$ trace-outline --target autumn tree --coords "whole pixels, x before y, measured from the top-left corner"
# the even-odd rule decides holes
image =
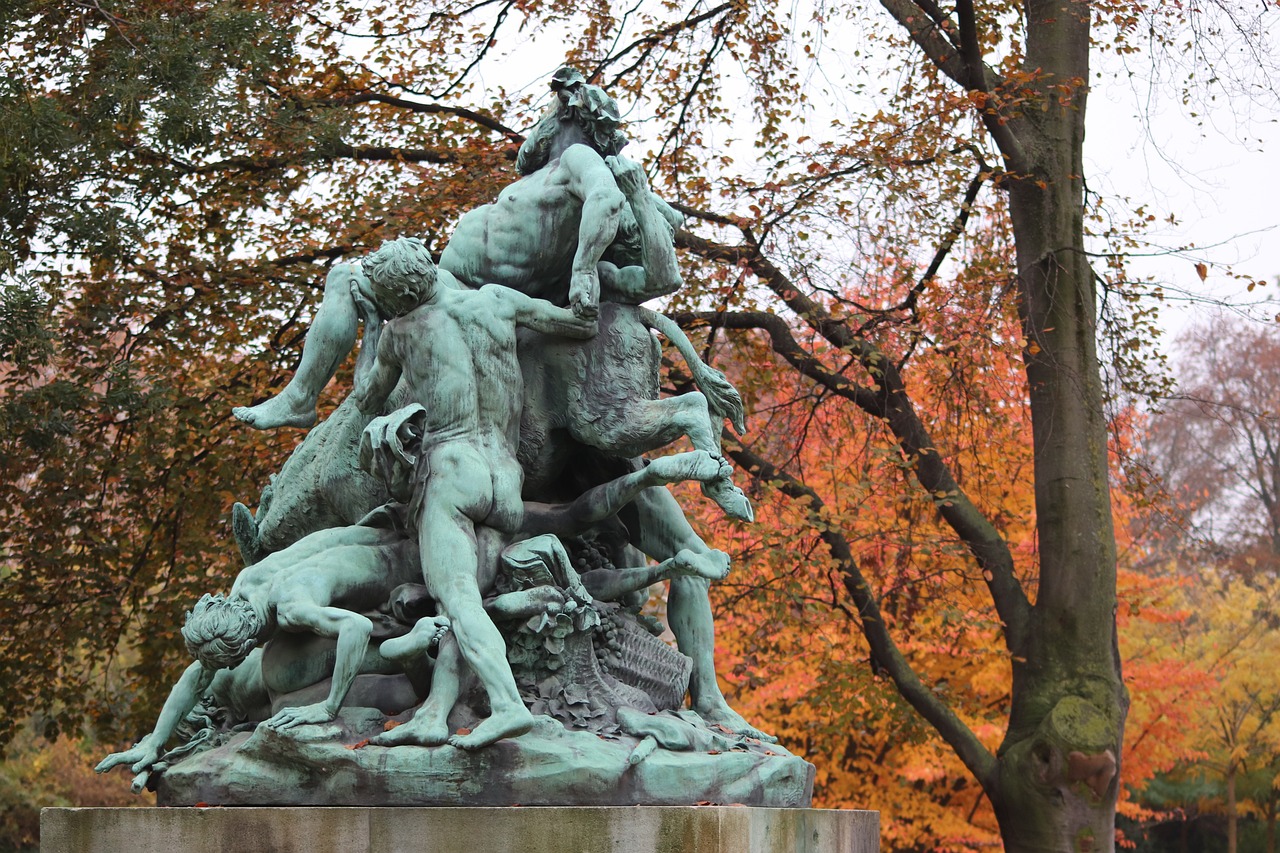
[[[1237,850],[1239,806],[1246,802],[1267,818],[1269,842],[1274,846],[1277,772],[1280,767],[1280,698],[1273,675],[1280,634],[1275,612],[1280,556],[1280,336],[1272,323],[1223,312],[1191,326],[1178,337],[1175,359],[1179,380],[1174,394],[1152,417],[1144,460],[1173,496],[1173,512],[1151,532],[1156,554],[1166,564],[1168,573],[1186,579],[1185,606],[1194,614],[1165,644],[1182,658],[1204,663],[1215,682],[1196,705],[1197,719],[1188,729],[1189,754],[1173,769],[1170,778],[1191,794],[1187,806],[1219,810],[1226,814],[1226,849]],[[1170,784],[1158,793],[1170,806],[1180,787]],[[1251,775],[1254,789],[1248,797],[1240,792]],[[1200,781],[1206,775],[1212,784],[1207,792]]]
[[[1082,150],[1093,35],[1103,33],[1125,51],[1135,26],[1166,32],[1158,10],[1081,0],[937,4],[929,0],[886,0],[876,9],[741,2],[574,7],[557,1],[347,5],[319,0],[96,3],[20,0],[3,9],[0,265],[8,276],[3,311],[22,322],[0,340],[5,596],[0,597],[0,678],[11,701],[4,729],[36,710],[53,730],[75,727],[87,712],[109,729],[142,728],[180,651],[173,638],[183,608],[207,587],[225,585],[236,565],[224,515],[232,500],[252,499],[294,439],[254,434],[229,419],[230,407],[277,390],[294,364],[328,264],[397,234],[423,235],[439,250],[454,218],[512,180],[514,151],[544,102],[542,82],[566,58],[628,105],[633,157],[651,166],[653,185],[688,217],[680,236],[688,287],[669,307],[765,412],[799,436],[822,419],[858,421],[877,449],[875,493],[898,495],[897,512],[938,525],[921,554],[905,553],[902,538],[864,538],[836,499],[855,479],[836,456],[815,468],[778,432],[751,433],[730,452],[780,504],[773,518],[788,534],[759,543],[802,542],[831,585],[828,606],[865,637],[871,666],[943,741],[989,802],[1007,850],[1110,848],[1127,701],[1116,649],[1116,569],[1099,333],[1099,282],[1129,298],[1120,270],[1091,267]],[[915,595],[957,601],[946,630],[971,653],[1008,668],[1010,696],[973,717],[966,685],[931,681],[927,662],[943,650],[904,634]],[[1021,450],[962,465],[965,435],[1020,412],[1030,437]],[[983,390],[995,361],[1015,359],[1015,390],[996,399]],[[102,673],[129,646],[132,682],[118,691]],[[927,394],[960,389],[955,406],[930,405]],[[530,44],[551,42],[557,55],[545,59]],[[1035,532],[1011,547],[1011,530]]]
[[[1184,514],[1167,532],[1176,540],[1184,533],[1222,555],[1280,558],[1280,333],[1275,324],[1221,311],[1215,316],[1192,325],[1177,339],[1177,388],[1172,399],[1164,401],[1152,424],[1146,461],[1169,489]],[[1274,573],[1277,566],[1263,566]]]

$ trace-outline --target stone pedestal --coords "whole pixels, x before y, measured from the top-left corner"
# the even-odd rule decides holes
[[[876,853],[879,849],[879,814],[870,811],[728,807],[614,807],[402,808],[325,807],[147,808],[43,809],[41,823],[41,853],[358,853],[773,853]]]

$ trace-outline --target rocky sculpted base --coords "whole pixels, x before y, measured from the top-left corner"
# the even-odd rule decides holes
[[[808,807],[815,773],[812,765],[776,745],[734,739],[730,748],[680,751],[644,744],[644,738],[623,734],[605,736],[568,729],[550,717],[540,717],[530,732],[471,753],[448,745],[381,747],[367,742],[386,729],[389,719],[372,709],[346,708],[334,722],[278,732],[261,725],[252,732],[233,735],[225,744],[170,767],[155,783],[159,806],[221,805],[472,806],[529,805],[745,805],[783,808]]]

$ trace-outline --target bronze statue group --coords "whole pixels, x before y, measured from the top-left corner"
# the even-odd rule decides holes
[[[673,242],[680,216],[650,190],[642,167],[623,157],[617,105],[600,89],[564,68],[553,78],[554,104],[535,127],[516,160],[522,176],[489,203],[464,214],[436,264],[421,240],[397,238],[361,260],[332,268],[297,371],[280,395],[234,413],[252,428],[313,427],[319,395],[364,329],[353,392],[326,421],[314,427],[263,493],[256,514],[237,504],[232,522],[246,564],[227,595],[205,596],[190,613],[182,634],[195,661],[176,683],[152,732],[131,749],[104,758],[98,770],[128,764],[141,783],[191,750],[164,751],[189,717],[216,709],[223,726],[258,723],[281,732],[332,721],[344,705],[368,706],[408,718],[372,740],[375,745],[479,749],[529,731],[540,713],[572,726],[645,732],[650,751],[658,730],[644,715],[680,707],[687,690],[690,714],[730,736],[768,739],[728,706],[716,679],[709,584],[728,574],[729,558],[699,539],[666,484],[692,479],[731,518],[751,520],[751,507],[719,450],[723,422],[745,429],[741,399],[722,373],[704,364],[676,324],[640,304],[682,286]],[[655,329],[686,359],[698,391],[659,398],[659,350]],[[670,581],[667,616],[678,654],[653,635],[663,628],[642,613],[651,583]],[[692,452],[643,459],[683,436],[692,442]]]

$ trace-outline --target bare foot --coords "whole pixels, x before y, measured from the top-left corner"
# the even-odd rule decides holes
[[[739,714],[721,700],[713,706],[694,709],[708,725],[719,725],[735,734],[756,739],[768,743],[777,743],[777,738],[762,731],[752,726]]]
[[[702,483],[702,492],[718,504],[728,517],[744,521],[754,521],[754,516],[751,504],[745,494],[726,477],[720,477],[713,481]]]
[[[425,655],[433,645],[437,645],[448,631],[450,626],[447,618],[442,616],[418,619],[407,635],[382,641],[378,652],[386,659],[399,662],[413,661]]]
[[[447,723],[441,714],[437,713],[434,709],[424,705],[409,722],[400,725],[370,739],[371,744],[382,746],[410,745],[427,746],[438,746],[450,741]]]
[[[315,424],[317,420],[314,403],[310,405],[294,402],[286,391],[253,407],[233,407],[233,415],[255,429],[263,430],[286,426],[308,428]]]
[[[518,710],[514,708],[509,710],[495,713],[481,722],[467,735],[454,735],[448,738],[449,744],[460,749],[473,750],[489,745],[503,738],[517,736],[530,730],[534,723],[534,717],[521,705]]]
[[[688,549],[683,549],[672,558],[672,575],[700,577],[715,581],[723,580],[729,573],[729,556],[723,551],[713,550],[700,554]]]

